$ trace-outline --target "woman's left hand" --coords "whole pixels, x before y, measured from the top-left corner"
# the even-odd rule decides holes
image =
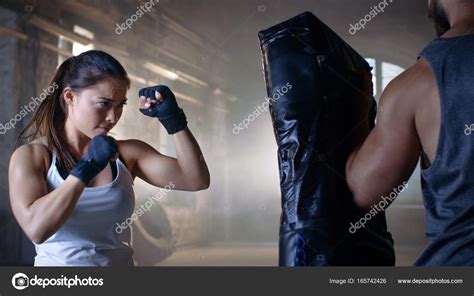
[[[174,94],[167,86],[161,85],[151,87],[143,88],[139,91],[139,109],[144,115],[152,117],[158,118],[170,135],[173,134],[183,129],[187,126],[187,122],[186,117],[182,109],[178,105]]]
[[[155,91],[155,96],[152,98],[147,98],[144,96],[140,96],[139,99],[139,108],[142,109],[147,109],[151,107],[156,104],[163,102],[164,99],[162,95],[157,91]]]

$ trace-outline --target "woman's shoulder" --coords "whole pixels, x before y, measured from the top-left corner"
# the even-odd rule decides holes
[[[117,143],[120,156],[125,160],[126,164],[126,165],[129,169],[133,168],[140,153],[144,151],[142,149],[144,142],[134,139],[127,139],[125,140],[117,140]]]
[[[151,146],[145,142],[137,139],[129,139],[125,140],[117,140],[118,148],[120,156],[123,158],[127,167],[133,175],[134,170],[138,160],[140,156],[146,153],[147,151],[156,150]]]
[[[154,148],[145,142],[137,139],[128,139],[126,140],[117,140],[118,148],[121,155],[128,158],[133,159],[135,159],[139,157],[139,155],[147,151],[147,150],[154,149]]]
[[[142,141],[137,139],[126,139],[124,140],[116,140],[117,143],[119,147],[119,149],[126,149],[127,151],[130,150],[132,151],[137,149],[139,147],[146,143]]]
[[[16,165],[29,166],[29,167],[43,170],[47,171],[49,167],[50,163],[51,153],[48,147],[46,140],[43,138],[39,138],[32,141],[17,148],[13,153],[11,157],[11,165],[15,166]]]

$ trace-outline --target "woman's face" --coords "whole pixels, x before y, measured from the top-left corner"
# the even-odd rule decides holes
[[[101,80],[94,85],[76,92],[71,91],[72,100],[68,99],[68,118],[74,125],[77,130],[90,138],[100,134],[106,134],[116,125],[122,114],[123,108],[127,100],[126,96],[127,90],[126,84],[114,78]],[[65,94],[66,98],[69,95]]]

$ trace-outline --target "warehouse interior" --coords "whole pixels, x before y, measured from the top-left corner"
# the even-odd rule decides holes
[[[131,79],[131,87],[128,93],[129,102],[119,123],[111,134],[118,139],[136,138],[147,142],[163,154],[175,156],[173,141],[163,128],[151,119],[142,117],[136,103],[139,88],[163,83],[172,88],[180,105],[186,113],[190,128],[200,145],[211,172],[211,185],[209,189],[197,192],[170,191],[132,226],[135,265],[143,266],[275,266],[278,262],[278,230],[281,208],[276,146],[270,116],[266,113],[254,120],[248,128],[236,134],[232,129],[265,100],[266,94],[257,32],[308,10],[315,14],[369,61],[373,68],[374,93],[377,100],[389,81],[416,62],[419,52],[436,36],[433,25],[429,20],[426,1],[397,0],[389,5],[356,34],[350,34],[350,25],[363,18],[378,1],[282,0],[161,0],[157,1],[133,0],[51,0],[0,0],[0,66],[2,77],[0,84],[0,123],[10,122],[23,106],[39,96],[48,85],[55,70],[64,59],[90,49],[98,49],[108,52],[123,64]],[[410,266],[427,243],[424,232],[425,220],[418,168],[412,175],[407,188],[387,211],[388,228],[394,239],[398,266]],[[18,134],[31,118],[29,114],[0,136],[0,265],[33,265],[34,247],[20,229],[11,211],[8,187],[8,164]],[[161,190],[137,179],[135,183],[136,203],[141,204]],[[148,7],[129,27],[120,26],[141,8]]]

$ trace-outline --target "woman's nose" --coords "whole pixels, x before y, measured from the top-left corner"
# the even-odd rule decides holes
[[[119,116],[117,111],[113,109],[111,109],[107,114],[106,121],[113,123],[116,123],[117,119],[118,121],[118,116]]]

